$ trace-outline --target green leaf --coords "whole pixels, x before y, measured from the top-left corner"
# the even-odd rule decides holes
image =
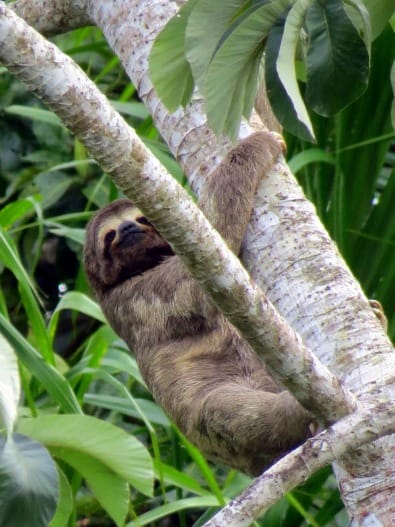
[[[225,500],[221,489],[214,475],[212,470],[207,461],[203,456],[199,449],[187,440],[187,439],[177,428],[176,431],[178,434],[180,441],[201,472],[211,491],[218,501],[219,506],[225,506]]]
[[[333,154],[322,149],[318,148],[311,148],[300,152],[291,158],[288,162],[289,167],[294,174],[309,164],[314,163],[328,163],[335,166],[335,158]]]
[[[20,220],[27,214],[33,211],[34,207],[32,199],[18,199],[18,200],[8,204],[0,210],[0,225],[5,229],[9,229],[15,222]]]
[[[203,87],[203,92],[208,120],[210,126],[216,134],[224,133],[230,136],[233,140],[237,137],[242,116],[249,117],[255,99],[260,63],[264,47],[265,33],[275,18],[257,16],[259,11],[243,19],[243,21],[229,35],[223,42],[214,56],[207,70]]]
[[[364,42],[351,22],[344,9],[342,0],[329,0],[324,3],[320,3],[315,0],[308,10],[306,18],[306,28],[309,39],[306,58],[307,74],[306,100],[311,108],[321,115],[327,116],[335,113],[349,104],[363,93],[367,88],[369,69],[369,54]]]
[[[74,310],[85,314],[103,323],[107,322],[98,304],[85,294],[75,291],[70,291],[63,296],[57,305],[52,315],[48,325],[48,333],[51,339],[53,339],[55,335],[60,313],[63,310]]]
[[[17,416],[18,405],[20,394],[20,380],[17,359],[12,348],[6,339],[0,333],[0,429],[5,428],[7,433],[11,433]]]
[[[220,505],[214,496],[206,496],[202,497],[194,497],[177,500],[167,504],[158,507],[138,517],[138,519],[127,524],[127,527],[141,527],[145,525],[151,525],[158,520],[165,517],[183,510],[186,510],[198,508],[217,507]]]
[[[155,41],[151,51],[149,61],[150,77],[160,98],[170,112],[174,112],[180,105],[185,106],[189,101],[192,95],[194,83],[190,66],[185,57],[184,43],[185,37],[185,28],[192,2],[188,2],[179,11],[176,16],[172,18],[158,36]]]
[[[30,438],[17,434],[6,439],[0,435],[0,527],[19,527],[23,526],[36,527],[47,527],[56,510],[58,495],[58,475],[55,464],[48,452],[43,446]]]
[[[130,416],[141,420],[141,416],[137,409],[131,405],[130,401],[122,397],[115,396],[104,394],[87,393],[84,397],[84,401],[85,403],[104,408]],[[154,402],[146,399],[134,398],[135,401],[141,411],[149,422],[167,427],[170,427],[170,421],[161,408]]]
[[[394,61],[391,70],[391,82],[393,94],[394,96],[392,101],[391,112],[391,114],[392,126],[395,131],[395,59]]]
[[[37,108],[25,106],[17,105],[12,105],[5,108],[6,113],[46,123],[53,125],[57,125],[61,127],[65,127],[58,116],[54,113],[48,110]]]
[[[92,457],[123,478],[141,492],[146,495],[152,495],[153,473],[152,460],[146,448],[134,437],[109,423],[89,416],[75,415],[49,415],[38,417],[34,419],[21,419],[17,426],[19,430],[41,442],[49,448],[53,447],[62,448],[88,456]]]
[[[306,13],[309,6],[313,0],[297,0],[289,11],[285,21],[280,47],[278,51],[278,57],[276,66],[278,77],[291,101],[298,120],[308,132],[311,138],[314,136],[311,122],[303,101],[300,92],[296,75],[295,64],[296,51],[300,40],[300,33],[303,26]]]
[[[129,486],[125,480],[94,458],[83,453],[62,448],[51,448],[52,455],[61,459],[70,465],[84,477],[92,491],[101,505],[115,522],[118,527],[123,527],[128,512],[130,497],[129,490]]]
[[[161,462],[160,467],[164,480],[166,484],[178,487],[186,490],[189,492],[203,496],[207,496],[213,494],[207,489],[202,487],[199,483],[198,479],[186,473],[176,469],[172,466],[167,465]]]
[[[245,0],[229,0],[225,2],[222,0],[199,0],[194,2],[194,5],[187,21],[185,40],[185,52],[192,69],[194,80],[198,87],[202,90],[205,73],[211,61],[215,51],[224,34],[230,27],[235,16],[245,4]]]
[[[71,412],[81,413],[81,409],[73,391],[68,383],[61,373],[53,366],[45,362],[43,358],[32,346],[2,314],[0,315],[0,331],[7,339],[14,349],[19,359],[31,373],[40,381],[43,386],[64,411]]]
[[[72,512],[74,504],[73,499],[72,490],[66,477],[57,465],[59,484],[59,497],[56,512],[54,516],[49,525],[49,527],[65,527]]]
[[[354,26],[359,36],[363,39],[366,48],[370,50],[372,39],[371,26],[369,13],[364,4],[362,0],[348,0],[343,5],[346,15]]]
[[[110,99],[111,104],[117,111],[123,115],[127,115],[133,117],[141,119],[145,119],[149,117],[149,113],[147,107],[141,102],[130,101],[126,102],[114,100]]]
[[[395,12],[395,7],[394,0],[363,0],[364,3],[369,13],[371,25],[372,37],[374,39],[380,34],[388,23],[391,17]]]
[[[13,273],[19,283],[25,284],[27,288],[31,289],[38,300],[39,297],[34,285],[28,274],[23,266],[19,257],[13,240],[6,231],[0,228],[0,259],[5,266]]]
[[[305,107],[298,88],[294,66],[294,54],[296,43],[290,42],[288,51],[284,48],[281,60],[285,69],[284,74],[289,77],[285,87],[280,77],[278,71],[277,63],[280,62],[279,53],[282,45],[286,19],[286,13],[283,16],[279,17],[271,30],[267,41],[265,53],[265,77],[267,93],[271,106],[276,117],[286,130],[300,138],[309,141],[314,141],[314,134],[311,122]],[[293,35],[296,37],[296,30]]]
[[[47,171],[36,175],[35,182],[43,198],[42,201],[42,205],[43,209],[46,209],[58,202],[74,182],[75,178],[69,176],[59,171],[55,173]]]
[[[54,363],[53,351],[48,338],[44,319],[41,312],[39,304],[41,302],[39,296],[31,279],[23,266],[19,257],[13,240],[7,232],[0,228],[0,259],[7,268],[13,273],[17,280],[21,298],[37,342],[40,347],[40,351],[47,362]]]
[[[53,221],[48,221],[44,222],[49,226],[49,231],[53,234],[60,237],[64,237],[77,243],[82,246],[85,240],[85,229],[68,227],[63,225],[56,225]]]
[[[130,351],[126,347],[126,345],[122,343],[124,347],[122,348],[127,352],[115,350],[110,350],[102,360],[101,365],[107,367],[112,368],[116,371],[124,372],[130,375],[138,382],[144,386],[145,385],[138,367],[136,359],[130,355]]]
[[[225,133],[233,139],[237,137],[242,116],[248,118],[254,103],[258,81],[260,65],[266,38],[277,18],[288,4],[288,0],[280,0],[275,3],[264,1],[253,3],[251,7],[234,20],[219,42],[211,61],[207,69],[202,90],[205,100],[208,121],[212,129],[218,134]]]

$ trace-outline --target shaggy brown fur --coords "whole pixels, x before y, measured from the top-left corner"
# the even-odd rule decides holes
[[[135,354],[143,376],[155,399],[184,433],[206,456],[252,475],[258,474],[279,456],[308,437],[311,417],[292,396],[274,381],[251,348],[208,299],[167,243],[129,200],[123,199],[110,204],[99,212],[88,225],[84,258],[86,271],[108,321]],[[274,134],[260,132],[238,143],[206,183],[199,205],[213,225],[220,233],[234,252],[238,253],[250,215],[257,184],[268,171],[281,151],[282,145]]]

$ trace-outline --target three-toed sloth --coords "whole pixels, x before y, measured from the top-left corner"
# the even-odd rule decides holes
[[[84,256],[86,272],[109,323],[135,354],[141,372],[155,399],[186,436],[193,443],[209,458],[255,476],[277,458],[308,437],[311,416],[290,393],[274,381],[252,349],[206,296],[168,244],[130,200],[122,199],[110,204],[98,212],[88,224]],[[268,132],[260,132],[250,136],[234,147],[205,183],[199,202],[199,206],[233,251],[238,254],[252,208],[254,196],[259,181],[268,172],[281,151],[282,145],[277,136]]]

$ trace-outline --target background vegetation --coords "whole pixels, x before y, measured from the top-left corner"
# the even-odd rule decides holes
[[[118,197],[118,190],[79,144],[50,112],[4,69],[0,69],[0,262],[0,327],[18,356],[23,393],[16,430],[46,446],[56,462],[60,499],[52,527],[68,525],[125,525],[198,526],[249,481],[244,475],[208,464],[179,433],[153,401],[140,378],[134,359],[105,322],[90,294],[80,263],[85,224],[93,210]],[[317,142],[315,146],[287,136],[289,161],[324,223],[368,296],[381,301],[388,317],[390,337],[395,335],[395,296],[392,291],[395,278],[395,142],[390,120],[392,97],[390,71],[394,56],[394,32],[389,28],[374,42],[370,86],[363,96],[333,118],[314,117]],[[79,63],[178,180],[183,183],[182,174],[159,137],[145,109],[98,30],[89,27],[56,39],[57,44]],[[348,524],[330,467],[318,472],[305,486],[288,495],[265,515],[258,525],[272,526],[342,526]],[[55,504],[42,500],[37,520],[28,525],[42,525]],[[0,516],[0,525],[24,525],[15,508],[12,516]],[[47,450],[37,447],[37,459],[50,468],[52,460],[45,457]],[[0,483],[0,496],[5,497],[5,485]],[[22,442],[18,438],[17,444],[24,459]],[[129,444],[130,437],[140,440]]]

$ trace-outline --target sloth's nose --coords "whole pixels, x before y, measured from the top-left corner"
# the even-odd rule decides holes
[[[126,244],[135,243],[141,236],[145,234],[145,231],[134,222],[129,220],[124,222],[119,226],[118,233],[118,243],[122,245],[122,244]]]
[[[135,222],[128,220],[129,221],[125,221],[120,225],[119,230],[119,232],[121,236],[125,236],[129,234],[135,233],[139,233],[143,232],[143,229],[136,224]]]

